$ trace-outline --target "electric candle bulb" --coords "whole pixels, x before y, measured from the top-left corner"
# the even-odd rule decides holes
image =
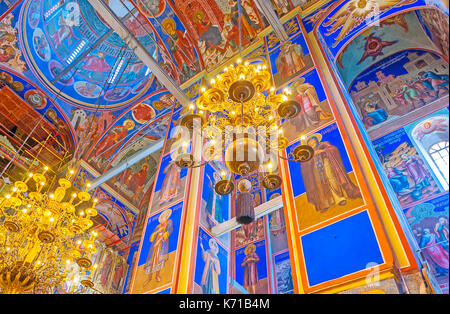
[[[33,173],[29,173],[28,177],[29,175],[30,179],[33,175]]]
[[[15,192],[17,191],[17,188],[15,187],[13,187],[12,191]]]
[[[244,80],[245,79],[245,75],[243,74],[241,74],[240,77],[241,80]]]
[[[210,85],[214,85],[216,83],[215,79],[211,79],[210,83],[212,84]]]
[[[6,199],[10,199],[11,197],[10,193],[9,195],[8,193],[5,197]]]
[[[238,64],[242,63],[242,59],[238,59],[237,61],[237,65]]]
[[[204,87],[203,88],[202,86],[201,91],[203,94],[206,90],[206,88]]]

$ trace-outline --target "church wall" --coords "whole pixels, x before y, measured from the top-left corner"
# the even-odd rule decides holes
[[[423,155],[411,135],[412,129],[428,120],[434,115],[448,115],[448,109],[439,110],[448,106],[448,63],[442,59],[443,55],[438,45],[431,43],[423,50],[410,50],[393,45],[386,48],[385,53],[373,57],[371,63],[358,78],[354,80],[352,86],[342,84],[344,94],[349,91],[350,97],[343,95],[347,100],[354,120],[353,125],[358,125],[362,136],[358,135],[366,141],[370,155],[366,155],[373,169],[377,169],[378,175],[385,178],[385,162],[393,169],[387,160],[396,161],[400,165],[399,153],[408,154],[409,164],[414,160],[421,164],[425,180],[421,182],[414,182],[414,177],[402,172],[404,183],[403,192],[400,185],[396,185],[397,193],[392,193],[392,184],[398,184],[392,174],[390,181],[383,179],[390,201],[396,212],[401,225],[410,245],[414,250],[418,249],[422,238],[424,244],[439,236],[438,231],[432,235],[424,233],[421,223],[430,226],[434,224],[440,229],[445,228],[448,212],[445,208],[448,198],[445,191],[448,190],[448,182],[441,186],[442,177],[436,176],[431,163]],[[357,104],[367,95],[371,95],[373,102],[381,107],[385,106],[386,111],[399,107],[397,103],[401,98],[394,99],[397,87],[405,86],[405,82],[420,82],[421,72],[431,71],[441,75],[446,75],[446,87],[439,88],[439,93],[433,93],[433,89],[422,88],[423,95],[418,98],[419,86],[416,86],[416,99],[403,98],[409,100],[411,109],[393,114],[392,124],[382,121],[379,127],[367,126],[368,118]],[[405,25],[400,22],[404,16],[414,17],[416,13],[412,12],[404,15],[397,15],[381,21],[382,29],[378,26],[364,31],[356,39],[350,35],[341,41],[346,43],[350,42],[349,46],[341,45],[340,54],[333,58],[333,48],[323,48],[336,71],[339,83],[345,82],[345,76],[349,69],[341,76],[343,66],[348,67],[348,62],[343,61],[353,45],[370,33],[380,34],[382,40],[388,40],[392,32],[388,36],[384,28],[397,27],[399,32]],[[445,276],[445,270],[431,266],[429,261],[427,268],[437,276],[429,276],[436,292],[448,292],[448,281]],[[428,213],[415,217],[410,213],[415,206],[432,202],[423,208],[429,208]],[[429,40],[426,34],[422,31],[421,35],[407,36],[403,41],[414,40],[418,49],[417,38],[424,37],[418,41]],[[427,250],[446,250],[445,238],[441,248],[435,246]],[[322,46],[328,41],[323,33],[318,36]],[[441,207],[433,204],[432,199],[443,197],[440,201]],[[382,24],[389,20],[396,21],[391,27]],[[438,137],[440,141],[448,141],[448,133],[445,137]],[[433,258],[421,255],[420,260]],[[366,85],[362,85],[364,75]],[[434,129],[430,133],[440,132]],[[354,88],[359,82],[359,89]],[[359,59],[354,57],[352,63]],[[413,204],[407,210],[408,204]],[[410,241],[414,236],[416,241]],[[439,214],[443,220],[439,221]],[[428,52],[430,48],[434,53]],[[402,110],[407,109],[402,105]]]
[[[385,276],[389,276],[386,270],[391,269],[394,262],[388,242],[363,176],[351,147],[347,133],[336,110],[335,105],[320,69],[316,67],[316,60],[313,56],[314,63],[313,67],[299,72],[297,77],[284,86],[277,86],[281,89],[290,85],[294,96],[299,98],[302,84],[308,83],[303,89],[310,90],[309,97],[314,104],[315,111],[295,122],[297,132],[286,152],[287,157],[294,147],[304,143],[315,134],[322,146],[334,149],[343,166],[343,174],[347,179],[346,189],[340,191],[342,198],[325,193],[323,199],[330,198],[330,204],[317,205],[319,210],[315,209],[312,193],[319,190],[311,189],[309,198],[302,183],[309,172],[306,167],[293,163],[282,162],[282,169],[286,179],[284,184],[286,213],[291,220],[288,227],[290,237],[294,243],[289,244],[294,255],[292,259],[292,267],[297,270],[296,292],[310,292],[324,291],[332,285],[350,283],[367,275],[375,268]],[[344,252],[349,253],[358,250],[360,243],[348,241],[340,244],[338,240],[320,242],[323,236],[338,239],[350,224],[354,223],[353,236],[362,238],[356,234],[366,235],[364,249],[351,262],[345,262]],[[322,266],[327,269],[332,268],[335,273],[322,277],[315,277],[314,268],[320,275]],[[311,255],[305,256],[310,245],[316,248]],[[326,266],[326,254],[334,264]],[[322,243],[324,247],[317,248],[313,243]],[[317,258],[316,265],[309,262]],[[306,181],[304,185],[311,186],[311,182]],[[311,207],[310,213],[306,210],[307,206]],[[363,225],[360,221],[367,221]],[[302,25],[300,30],[305,31]],[[288,127],[286,133],[290,132]]]

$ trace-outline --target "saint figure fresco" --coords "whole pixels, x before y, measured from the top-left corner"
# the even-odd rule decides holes
[[[154,275],[157,282],[161,282],[160,272],[164,267],[169,257],[168,253],[169,247],[169,238],[173,231],[173,223],[171,219],[169,219],[172,214],[172,209],[167,209],[160,215],[158,219],[159,223],[151,235],[150,240],[151,244],[147,259],[145,266],[145,272],[148,276],[144,286],[148,284],[152,281]]]
[[[307,137],[306,144],[314,148],[315,154],[313,158],[309,161],[301,164],[301,171],[305,187],[308,202],[315,206],[316,211],[322,212],[326,212],[331,206],[336,205],[342,206],[346,205],[348,199],[353,199],[360,198],[361,194],[359,189],[351,180],[343,164],[338,148],[328,142],[321,142],[322,138],[321,134],[317,133]]]
[[[257,263],[261,260],[260,259],[256,252],[256,247],[254,244],[250,244],[250,245],[246,247],[245,252],[244,250],[246,256],[241,264],[244,269],[244,273],[243,284],[244,288],[249,292],[256,295],[256,286],[259,280],[258,277]]]
[[[205,250],[202,243],[200,242],[202,253],[202,258],[205,264],[202,276],[201,285],[203,294],[220,294],[219,285],[219,275],[221,274],[220,263],[218,256],[219,250],[218,243],[213,239],[209,239],[209,250]]]

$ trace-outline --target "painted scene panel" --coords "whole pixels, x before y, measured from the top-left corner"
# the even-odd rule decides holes
[[[136,273],[134,279],[134,285],[131,293],[137,294],[146,293],[161,287],[171,284],[174,276],[174,268],[176,261],[177,250],[182,212],[183,201],[149,218],[146,231],[141,244],[141,249]]]
[[[315,133],[307,136],[305,140],[295,143],[287,148],[288,155],[298,146],[302,144],[306,144],[314,148],[315,152],[313,159],[305,163],[289,162],[289,168],[297,218],[300,230],[310,227],[319,223],[337,216],[356,208],[365,204],[351,163],[336,123],[334,123]]]

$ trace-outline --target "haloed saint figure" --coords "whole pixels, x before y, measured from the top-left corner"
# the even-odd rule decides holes
[[[205,263],[202,276],[201,285],[203,294],[220,294],[219,285],[219,280],[218,276],[220,275],[221,271],[219,257],[218,259],[219,248],[217,242],[213,239],[209,239],[209,250],[205,250],[202,243],[200,243],[202,252],[202,258]]]
[[[356,199],[361,197],[360,190],[351,180],[346,170],[339,152],[338,148],[328,142],[321,142],[322,138],[321,134],[317,133],[307,137],[306,144],[314,149],[315,153],[314,157],[309,161],[301,164],[301,171],[307,196],[308,202],[314,205],[316,210],[320,212],[325,212],[331,207],[335,205],[343,206],[346,205],[348,199]]]
[[[253,244],[251,244],[245,248],[244,252],[246,256],[241,264],[244,269],[244,273],[243,284],[244,288],[249,292],[256,295],[256,286],[259,281],[258,275],[257,264],[260,260],[260,258],[256,252],[256,246]]]
[[[169,219],[172,213],[172,209],[167,209],[162,213],[158,219],[159,223],[150,237],[151,246],[149,252],[145,266],[145,273],[148,274],[148,278],[144,285],[148,285],[152,280],[154,275],[157,282],[161,281],[160,273],[163,268],[168,260],[169,256],[169,238],[173,231],[173,223],[171,219]]]

